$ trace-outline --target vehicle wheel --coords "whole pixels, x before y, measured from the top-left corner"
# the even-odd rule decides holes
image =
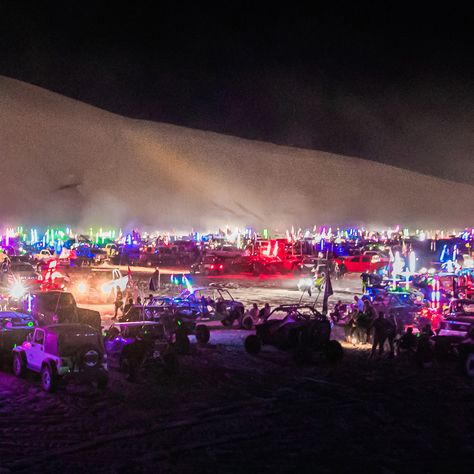
[[[254,355],[258,354],[261,350],[261,346],[262,346],[260,338],[256,335],[249,335],[245,340],[245,344],[244,342],[246,352],[252,355]]]
[[[241,326],[243,328],[241,329],[250,330],[253,328],[253,320],[251,316],[244,316],[241,322]]]
[[[41,370],[41,384],[44,391],[49,392],[54,392],[57,387],[57,375],[54,370],[50,364],[44,364]]]
[[[233,324],[233,318],[232,320],[230,316],[225,318],[221,321],[221,322],[224,327],[231,327]]]
[[[185,355],[189,354],[190,350],[190,343],[189,338],[186,333],[182,331],[177,331],[176,336],[175,347],[178,354]]]
[[[326,345],[324,349],[324,353],[327,360],[332,363],[339,362],[343,357],[343,353],[344,355],[343,349],[341,345],[338,341],[334,340],[330,340]]]
[[[206,325],[200,324],[196,326],[195,330],[195,334],[197,342],[201,344],[207,344],[210,338],[210,333],[209,329]]]
[[[467,356],[466,356],[463,364],[464,372],[468,377],[474,377],[474,353],[472,352],[467,354]]]
[[[163,355],[162,359],[164,367],[164,370],[166,374],[171,375],[175,374],[177,372],[179,365],[178,359],[175,353],[170,351],[168,351]]]
[[[26,370],[26,363],[25,359],[22,354],[19,353],[15,353],[13,361],[13,372],[15,376],[20,378],[25,376]]]

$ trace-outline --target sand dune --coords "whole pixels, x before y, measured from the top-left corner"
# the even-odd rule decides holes
[[[283,229],[291,225],[354,224],[458,227],[472,224],[467,206],[474,191],[472,187],[361,159],[252,141],[165,124],[127,119],[25,83],[0,76],[0,161],[2,181],[0,188],[0,221],[29,224],[126,225],[140,224],[161,229],[206,229],[224,225],[252,225]]]

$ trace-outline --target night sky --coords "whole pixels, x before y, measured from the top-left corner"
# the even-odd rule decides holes
[[[472,64],[473,10],[455,10],[445,6],[443,10],[417,11],[391,8],[384,3],[369,10],[356,5],[350,8],[303,10],[292,4],[279,11],[273,8],[259,11],[222,5],[220,10],[207,13],[197,7],[173,11],[141,6],[121,12],[111,2],[108,9],[97,10],[93,2],[74,3],[75,7],[66,6],[66,2],[23,8],[16,2],[1,2],[0,13],[0,74],[26,81],[113,112],[134,118],[161,121],[255,139],[358,156],[474,184],[474,166],[472,162],[474,119],[474,86]]]

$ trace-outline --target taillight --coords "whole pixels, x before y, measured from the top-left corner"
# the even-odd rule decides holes
[[[213,269],[214,269],[215,265],[214,267],[214,264],[211,264],[210,268]]]
[[[223,270],[221,269],[223,269],[223,265],[221,264],[219,267],[219,269]]]

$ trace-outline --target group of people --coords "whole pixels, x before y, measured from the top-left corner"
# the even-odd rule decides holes
[[[345,331],[346,339],[355,344],[372,344],[370,356],[372,359],[377,353],[380,357],[384,352],[385,345],[388,343],[389,349],[389,356],[394,357],[396,348],[398,352],[403,349],[413,349],[416,345],[416,341],[412,328],[408,328],[406,332],[397,338],[397,322],[393,313],[378,310],[367,297],[358,298],[357,294],[354,298],[354,303],[345,327]]]
[[[129,294],[125,297],[123,292],[119,286],[117,286],[115,291],[115,295],[114,308],[115,308],[114,315],[112,319],[113,320],[125,321],[129,320],[129,317],[131,312],[135,306],[140,306],[147,303],[152,301],[153,295],[151,294],[142,301],[142,297],[137,296],[134,303],[134,298]],[[123,313],[119,319],[118,317],[119,310]],[[125,299],[127,302],[124,306],[124,301]]]

